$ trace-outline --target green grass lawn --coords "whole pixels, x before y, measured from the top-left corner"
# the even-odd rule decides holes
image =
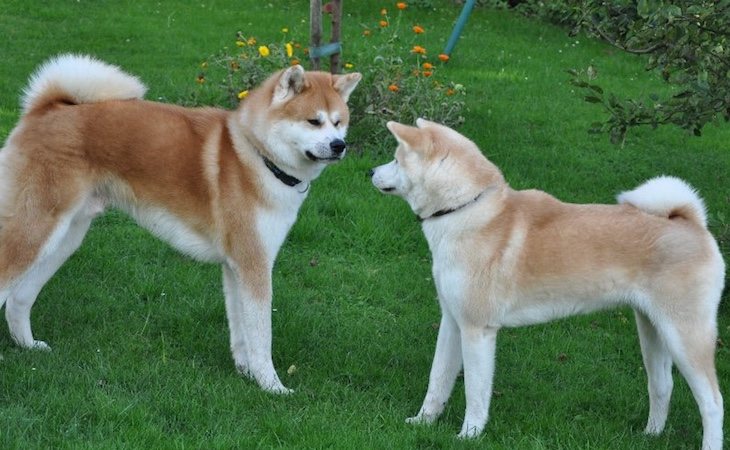
[[[426,389],[439,318],[428,250],[417,222],[404,202],[377,193],[366,176],[367,169],[390,159],[381,143],[359,138],[347,160],[331,168],[314,184],[274,268],[274,362],[283,382],[297,392],[288,398],[269,395],[236,374],[229,351],[219,268],[183,258],[116,211],[96,220],[83,246],[47,285],[33,309],[34,334],[54,347],[51,354],[16,349],[5,326],[0,326],[0,448],[345,448],[654,449],[698,448],[701,441],[700,415],[685,382],[675,373],[675,390],[666,433],[653,439],[641,434],[648,412],[646,381],[631,310],[618,310],[526,328],[505,330],[500,334],[490,422],[481,438],[472,442],[456,441],[465,405],[461,380],[441,420],[433,427],[408,427],[403,420],[418,411]],[[701,191],[726,258],[730,253],[730,126],[710,124],[700,139],[674,128],[632,130],[623,148],[610,145],[607,137],[586,134],[602,112],[573,92],[566,69],[596,65],[603,86],[631,96],[667,90],[655,76],[643,72],[643,61],[582,37],[568,37],[564,30],[503,11],[476,9],[448,65],[437,70],[466,87],[468,111],[460,131],[477,142],[515,188],[541,188],[567,201],[611,203],[617,193],[660,173],[681,176]],[[55,1],[4,0],[1,8],[0,141],[17,122],[19,97],[29,74],[45,59],[60,52],[88,52],[140,76],[150,88],[148,98],[183,103],[195,90],[199,63],[233,41],[239,29],[266,42],[280,40],[282,26],[304,41],[308,26],[308,1],[258,2],[250,0],[164,1]],[[372,58],[361,36],[362,24],[376,24],[381,6],[394,7],[392,1],[345,2],[345,59],[362,68]],[[408,15],[427,29],[423,44],[433,52],[441,51],[459,10],[449,1],[436,1],[437,9],[409,9]],[[730,307],[721,306],[718,372],[726,399],[730,396]]]

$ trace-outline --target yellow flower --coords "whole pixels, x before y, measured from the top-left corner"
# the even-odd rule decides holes
[[[281,29],[282,33],[288,33],[289,31],[289,29],[285,27]]]
[[[241,47],[245,46],[247,44],[244,41],[240,40],[236,40],[236,46]]]
[[[293,55],[293,47],[291,43],[286,43],[285,46],[286,53],[287,57],[291,58]]]
[[[201,63],[200,67],[203,69],[209,68],[208,67],[208,63],[209,62],[205,61]]]
[[[247,97],[249,93],[249,91],[247,90],[242,90],[244,91],[240,91],[237,95],[238,99],[241,100]]]
[[[255,38],[254,37],[250,37],[247,41],[247,44],[251,46],[255,45],[257,42]]]
[[[258,49],[259,53],[261,57],[267,57],[270,55],[270,51],[268,47],[266,46],[260,46]]]
[[[351,63],[345,63],[344,66],[347,69],[351,69],[355,66]]]
[[[382,8],[380,12],[380,14],[384,16],[387,15],[387,10],[384,8]]]

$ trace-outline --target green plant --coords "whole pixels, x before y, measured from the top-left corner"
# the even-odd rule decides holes
[[[199,72],[195,80],[199,86],[190,103],[204,104],[209,103],[223,103],[234,108],[239,102],[247,97],[249,91],[263,82],[271,73],[294,64],[299,64],[306,51],[298,41],[292,39],[288,28],[281,28],[282,38],[278,43],[260,43],[255,36],[246,35],[239,30],[235,35],[234,46],[230,47],[226,46],[218,53],[209,57],[201,63]]]
[[[379,20],[363,25],[361,35],[365,42],[366,50],[356,66],[363,75],[363,89],[357,89],[351,101],[353,122],[358,124],[351,134],[356,142],[367,137],[370,151],[381,154],[390,152],[390,147],[379,146],[378,143],[389,142],[385,122],[392,120],[413,124],[418,117],[428,118],[456,128],[464,122],[466,88],[461,84],[446,79],[448,55],[440,54],[434,57],[421,42],[421,36],[428,32],[423,26],[419,25],[414,17],[408,14],[406,3],[400,2],[395,5],[396,12],[392,15],[387,8],[381,8]]]
[[[389,134],[384,124],[391,119],[413,124],[418,117],[435,120],[450,126],[459,126],[464,120],[466,90],[463,85],[445,80],[447,55],[430,57],[425,47],[418,44],[420,35],[426,34],[426,29],[409,18],[406,24],[407,5],[404,1],[394,5],[397,12],[391,16],[385,8],[381,9],[379,20],[371,25],[362,25],[361,37],[367,50],[345,61],[345,71],[361,71],[364,79],[350,100],[351,122],[358,125],[350,129],[350,140],[354,142],[367,142],[370,151],[385,152],[389,150],[371,144],[385,142]],[[239,31],[236,35],[235,46],[227,47],[204,61],[196,78],[199,88],[186,103],[197,104],[224,103],[232,107],[245,98],[248,92],[274,71],[307,60],[309,50],[291,36],[288,29],[284,27],[281,42],[263,44]]]
[[[552,2],[528,1],[522,10],[535,13],[572,27],[572,35],[582,31],[601,38],[621,50],[636,54],[647,55],[645,70],[657,71],[674,89],[665,95],[651,94],[642,98],[626,98],[613,93],[607,93],[593,81],[594,67],[581,71],[571,70],[572,83],[586,91],[585,101],[602,105],[609,115],[608,119],[593,124],[591,132],[608,132],[613,143],[622,143],[629,128],[645,125],[655,128],[661,125],[672,124],[688,130],[698,137],[706,124],[722,117],[730,121],[730,1],[654,0],[612,2],[567,0]]]

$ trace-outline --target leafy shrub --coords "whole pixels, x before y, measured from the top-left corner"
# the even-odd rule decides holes
[[[245,99],[249,91],[260,84],[274,72],[295,64],[307,58],[305,49],[298,41],[291,39],[288,28],[282,28],[282,40],[277,43],[262,44],[253,36],[248,36],[240,31],[236,33],[233,47],[226,47],[217,54],[209,57],[201,64],[200,71],[195,79],[199,86],[189,103],[198,104],[219,104],[231,107],[236,107],[240,101]]]
[[[571,27],[573,34],[583,31],[598,37],[627,52],[648,55],[646,70],[657,70],[665,81],[677,88],[677,93],[666,98],[652,95],[645,99],[625,99],[606,92],[592,81],[594,70],[574,70],[572,83],[586,90],[585,101],[602,105],[609,114],[609,118],[593,125],[592,132],[608,132],[613,143],[622,143],[629,128],[642,125],[649,125],[655,128],[660,125],[671,124],[684,128],[699,136],[704,125],[721,117],[730,120],[730,1],[662,0],[650,0],[607,2],[596,0],[581,1],[573,0],[540,1],[530,0],[519,6],[521,10]]]
[[[350,99],[351,123],[349,140],[354,150],[389,154],[392,148],[386,139],[389,134],[384,124],[391,119],[412,125],[419,116],[455,127],[463,122],[465,90],[464,86],[444,79],[446,55],[429,56],[428,50],[417,42],[427,30],[417,24],[414,18],[409,16],[407,3],[399,2],[393,5],[396,13],[392,16],[386,8],[381,9],[371,25],[364,25],[360,37],[364,50],[344,63],[345,71],[359,71],[364,78]],[[254,37],[238,32],[235,37],[235,46],[227,47],[202,63],[196,79],[199,87],[185,104],[222,104],[233,108],[246,97],[248,90],[258,85],[274,71],[309,60],[308,49],[290,36],[288,29],[282,29],[282,39],[277,43],[262,44]]]
[[[362,34],[366,49],[360,57],[361,61],[356,66],[363,75],[363,81],[351,100],[353,140],[359,144],[366,144],[370,152],[390,154],[393,145],[383,148],[383,143],[389,135],[384,123],[391,120],[413,125],[419,116],[455,127],[463,123],[466,91],[463,85],[444,79],[448,57],[442,53],[433,58],[425,46],[419,45],[420,37],[428,31],[420,26],[406,9],[404,2],[398,2],[395,14],[391,15],[387,8],[382,8],[370,25],[363,25]]]

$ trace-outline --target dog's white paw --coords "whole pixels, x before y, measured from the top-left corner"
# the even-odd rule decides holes
[[[49,352],[51,351],[51,347],[45,342],[44,341],[34,340],[32,345],[29,348],[36,350],[42,351]]]
[[[660,435],[663,431],[664,427],[662,424],[661,426],[653,423],[649,423],[644,430],[644,434],[651,436],[655,436]]]
[[[408,424],[419,425],[425,425],[432,424],[437,419],[437,415],[422,414],[420,413],[417,415],[412,417],[406,418],[405,422]]]
[[[273,394],[282,395],[290,395],[296,392],[292,389],[286,388],[286,387],[282,385],[277,385],[279,386],[268,387],[270,388],[263,388],[268,392],[269,392]]]
[[[481,433],[482,429],[475,426],[471,426],[465,423],[462,427],[461,432],[456,436],[460,439],[473,439],[478,437]]]

